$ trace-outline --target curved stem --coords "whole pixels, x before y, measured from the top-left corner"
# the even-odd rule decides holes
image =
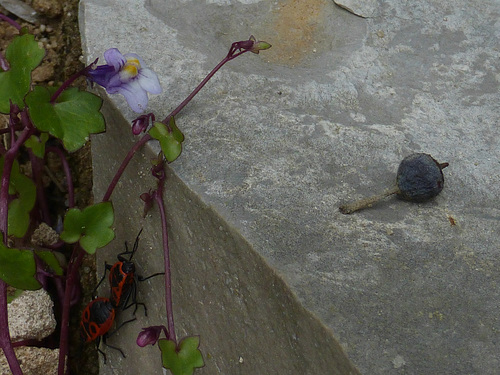
[[[78,271],[82,262],[85,252],[77,245],[74,249],[72,254],[70,263],[67,270],[66,287],[64,295],[63,306],[61,321],[60,341],[59,350],[58,375],[64,375],[66,366],[66,359],[68,354],[69,342],[69,326],[70,304],[73,290],[78,278]]]
[[[13,143],[11,148],[4,154],[4,162],[0,186],[0,232],[2,232],[4,244],[7,245],[8,229],[8,210],[9,188],[10,177],[15,158],[21,146],[35,131],[31,125],[26,111],[21,112],[21,118],[25,127],[18,139]],[[7,305],[7,284],[2,280],[0,280],[0,345],[3,350],[13,374],[16,375],[22,375],[22,371],[15,355],[11,342],[8,324]]]
[[[42,172],[44,165],[44,161],[36,156],[30,149],[29,151],[29,155],[31,163],[32,175],[33,180],[35,184],[36,188],[37,199],[36,200],[41,217],[42,221],[51,226],[51,223],[48,205],[42,180]]]
[[[161,123],[168,124],[170,118],[176,116],[193,98],[205,85],[222,66],[230,60],[228,57],[226,57],[213,69],[188,96],[180,103],[178,107],[173,110]]]
[[[339,209],[343,214],[350,214],[357,211],[368,207],[382,199],[394,194],[397,194],[400,190],[396,185],[395,187],[387,189],[381,193],[370,197],[364,198],[358,201],[340,206]]]
[[[4,235],[4,243],[6,243],[8,230],[8,210],[9,188],[10,176],[12,171],[12,167],[17,154],[21,146],[36,130],[30,125],[25,127],[25,128],[17,140],[13,144],[11,148],[4,154],[4,162],[0,186],[0,230]],[[25,111],[20,114],[26,116],[23,121],[28,121],[26,112]]]
[[[21,30],[21,26],[16,22],[3,14],[0,13],[0,20],[6,21],[8,23],[19,31]],[[9,63],[4,56],[0,52],[0,67],[3,71],[7,71],[10,70],[10,65]]]
[[[85,68],[74,74],[60,86],[52,96],[50,100],[50,104],[56,103],[55,102],[60,94],[67,88],[78,78],[81,76],[85,76],[86,73],[91,69],[93,65],[97,63],[98,59],[97,58],[94,62],[87,66]]]
[[[145,134],[139,141],[135,143],[126,156],[115,175],[108,188],[102,200],[104,202],[109,201],[112,193],[123,173],[130,161],[137,151],[152,138],[149,134]]]
[[[64,172],[66,177],[66,181],[68,192],[68,207],[73,208],[75,204],[74,193],[74,189],[71,172],[67,159],[63,151],[56,147],[48,147],[45,151],[56,153],[59,157],[61,161]]]
[[[170,118],[176,116],[193,98],[205,85],[223,65],[235,58],[248,51],[249,50],[244,50],[234,54],[234,51],[230,51],[230,53],[220,62],[217,65],[200,83],[183,102],[180,103],[178,107],[173,110],[161,123],[168,124]]]
[[[19,31],[20,31],[22,27],[15,21],[8,17],[0,13],[0,19],[5,21],[9,23],[10,25],[14,27]]]
[[[7,307],[7,285],[4,281],[0,279],[0,328],[1,326],[0,335],[0,346],[3,350],[11,371],[13,375],[21,375],[23,374],[19,363],[15,355],[10,336],[8,324]]]
[[[171,279],[170,258],[170,254],[168,242],[168,232],[166,214],[164,205],[163,194],[165,175],[165,170],[163,165],[163,172],[159,178],[158,187],[154,194],[154,198],[159,208],[161,218],[162,230],[162,237],[164,253],[165,284],[165,292],[166,308],[168,331],[167,339],[171,340],[177,343],[174,325],[173,307],[172,300],[172,286]]]
[[[161,123],[168,124],[171,118],[177,115],[193,98],[223,65],[244,53],[250,51],[246,49],[236,52],[235,48],[231,48],[228,54],[200,83],[187,98],[182,101],[177,108],[174,109]],[[149,134],[146,134],[134,145],[125,158],[119,168],[109,186],[103,198],[103,202],[109,200],[113,191],[122,175],[125,169],[135,153],[139,149],[152,138]]]

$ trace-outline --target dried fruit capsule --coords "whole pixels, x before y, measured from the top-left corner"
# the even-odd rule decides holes
[[[448,166],[448,163],[439,163],[429,155],[424,153],[416,153],[405,157],[399,166],[396,181],[396,186],[386,190],[382,193],[353,203],[338,207],[343,214],[349,214],[367,207],[388,196],[396,194],[403,199],[414,202],[422,202],[437,196],[442,190],[444,186],[444,178],[442,169]]]
[[[437,196],[442,190],[444,186],[444,177],[442,171],[449,163],[440,164],[429,155],[424,153],[416,153],[408,156],[400,163],[397,174],[397,185],[399,190],[396,194],[403,199],[415,202],[421,202]]]

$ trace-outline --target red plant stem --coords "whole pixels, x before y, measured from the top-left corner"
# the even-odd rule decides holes
[[[68,207],[73,208],[75,204],[74,194],[74,190],[71,172],[67,159],[63,151],[56,147],[48,147],[45,151],[56,153],[59,157],[61,161],[64,172],[66,177],[66,181],[68,192]]]
[[[29,122],[26,112],[21,113],[23,122],[26,126],[20,136],[8,151],[4,154],[4,163],[0,186],[0,230],[3,235],[4,245],[7,245],[8,235],[8,209],[9,187],[10,177],[15,157],[21,146],[33,133],[34,129]],[[7,284],[2,280],[0,280],[0,328],[0,346],[3,350],[8,362],[13,375],[22,375],[22,371],[13,349],[8,325],[7,304]]]
[[[15,355],[10,336],[8,324],[7,307],[7,285],[4,281],[0,279],[0,327],[2,328],[0,331],[0,346],[3,350],[5,356],[9,365],[11,371],[13,375],[21,375],[23,374],[19,363]]]
[[[67,272],[66,287],[63,303],[63,308],[61,320],[61,325],[59,349],[58,375],[64,375],[66,367],[69,373],[69,366],[66,366],[66,361],[69,345],[69,325],[70,305],[73,289],[76,284],[78,276],[78,271],[82,262],[85,253],[77,244],[74,248],[68,268]]]
[[[163,193],[165,174],[164,169],[162,175],[159,179],[158,188],[154,195],[155,201],[159,207],[162,225],[162,234],[164,253],[166,308],[168,328],[168,339],[173,341],[177,344],[174,324],[171,283],[170,260],[170,255],[168,243],[168,232],[165,208],[163,198]],[[250,50],[242,50],[238,52],[232,48],[227,56],[208,74],[183,102],[168,115],[161,123],[167,124],[171,118],[177,115],[193,98],[223,65],[227,62]],[[102,200],[104,202],[109,200],[119,180],[135,153],[152,138],[149,134],[146,134],[130,149],[111,182]]]
[[[110,184],[101,202],[109,201],[112,193],[123,173],[132,158],[138,150],[152,138],[149,134],[145,134],[139,141],[135,143],[133,147],[131,148],[123,161]]]
[[[12,132],[11,127],[15,127],[14,128],[15,131],[19,131],[23,129],[24,128],[20,125],[13,125],[9,124],[9,128],[6,128],[0,129],[0,134],[4,134]],[[3,145],[2,146],[3,148]]]
[[[189,95],[184,101],[180,103],[178,107],[171,112],[161,123],[168,124],[170,118],[176,116],[193,98],[205,85],[213,76],[225,63],[230,60],[226,57],[211,71]]]
[[[49,103],[53,104],[55,103],[59,95],[67,88],[78,78],[85,75],[87,71],[91,69],[93,65],[97,62],[97,58],[93,63],[78,72],[73,75],[60,86],[52,96]]]
[[[12,26],[14,27],[19,31],[20,31],[22,27],[16,22],[8,17],[0,13],[0,19],[7,22]]]
[[[245,50],[233,55],[228,54],[222,61],[218,63],[216,67],[212,69],[212,70],[200,83],[183,102],[166,117],[162,122],[163,123],[168,125],[170,118],[176,116],[193,98],[205,85],[222,66],[233,59],[237,57],[243,53],[247,52],[249,50]]]
[[[8,17],[1,13],[0,14],[0,20],[6,21],[8,23],[19,31],[21,30],[21,26],[16,22]],[[4,56],[0,52],[0,67],[3,71],[7,71],[10,70],[10,65],[9,63]]]
[[[200,83],[183,102],[180,103],[178,107],[173,110],[161,123],[167,124],[171,118],[177,115],[193,98],[223,65],[244,53],[250,50],[244,50],[237,52],[231,49],[227,56],[220,62],[217,65]],[[152,138],[149,134],[147,134],[137,142],[128,153],[117,171],[104,196],[102,201],[104,202],[109,200],[113,191],[122,175],[125,169],[137,150],[139,149]]]
[[[170,262],[170,254],[168,242],[168,232],[166,214],[163,198],[164,183],[165,177],[165,169],[163,165],[163,172],[161,177],[159,178],[158,187],[154,195],[155,200],[159,208],[162,226],[162,237],[164,253],[165,284],[165,292],[166,308],[168,331],[168,335],[167,339],[173,341],[177,344],[174,323],[172,296],[172,290]]]
[[[21,114],[23,120],[27,125],[17,140],[13,143],[11,148],[4,154],[4,163],[0,186],[0,230],[4,235],[4,243],[7,244],[8,222],[8,210],[9,188],[10,176],[15,158],[21,146],[35,131],[29,122],[27,113],[24,110]]]
[[[39,158],[29,149],[29,155],[31,163],[32,173],[32,179],[35,184],[36,188],[37,199],[36,199],[40,213],[42,221],[51,226],[51,223],[48,205],[42,180],[42,170],[44,165],[43,160]]]
[[[0,230],[3,234],[4,244],[7,245],[8,221],[8,211],[9,189],[9,184],[11,172],[14,159],[13,154],[8,151],[5,155],[4,164],[3,168],[1,181],[0,186]]]

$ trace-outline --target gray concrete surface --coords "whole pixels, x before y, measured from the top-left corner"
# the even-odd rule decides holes
[[[394,0],[363,2],[347,1],[342,8],[328,0],[281,1],[235,0],[190,1],[158,0],[82,0],[80,20],[86,61],[92,61],[110,47],[140,54],[159,75],[165,94],[151,97],[150,107],[160,119],[169,113],[225,54],[230,43],[253,35],[274,45],[261,55],[245,55],[226,66],[176,119],[187,138],[182,156],[173,164],[167,189],[174,263],[174,301],[179,334],[200,334],[207,365],[200,374],[346,374],[354,371],[339,346],[362,374],[497,374],[500,363],[499,281],[500,157],[499,117],[500,47],[500,2],[472,0],[403,2]],[[393,185],[398,162],[411,152],[425,152],[450,165],[445,171],[445,190],[433,201],[419,205],[392,199],[350,216],[340,215],[338,205]],[[117,212],[118,241],[132,241],[140,227],[145,227],[144,253],[138,255],[138,265],[148,273],[158,271],[160,228],[153,215],[141,221],[142,206],[136,195],[155,185],[146,168],[154,149],[136,160],[113,197]],[[135,330],[148,324],[159,324],[157,315],[162,307],[161,280],[153,280],[138,292],[151,310],[147,319],[129,327],[112,338],[130,355],[123,361],[112,353],[102,373],[133,373],[133,365],[145,366],[144,373],[158,373],[157,348],[133,349]],[[100,197],[132,140],[116,111],[108,107],[108,135],[93,138],[96,200]],[[136,117],[119,95],[108,97],[127,121]],[[101,252],[100,258],[110,261],[120,244]]]

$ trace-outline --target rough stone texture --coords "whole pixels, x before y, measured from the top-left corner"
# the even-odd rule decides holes
[[[343,0],[339,1],[334,0],[335,4],[358,16],[366,18],[367,17],[374,17],[378,15],[378,11],[381,6],[380,2],[377,0]]]
[[[0,0],[0,5],[10,12],[25,20],[29,22],[34,23],[38,20],[38,14],[34,9],[24,2],[20,0]]]
[[[53,302],[47,292],[42,289],[34,291],[25,291],[18,297],[8,305],[9,329],[12,341],[28,340],[30,339],[41,340],[53,333],[56,327],[56,322],[53,311]]]
[[[33,347],[20,347],[16,348],[13,348],[19,361],[24,375],[56,375],[57,371],[59,351],[58,349],[53,349]],[[2,350],[0,353],[0,374],[12,374]]]
[[[59,240],[59,236],[57,232],[52,228],[45,223],[41,223],[35,230],[31,238],[31,242],[33,245],[40,246],[53,245]]]
[[[172,252],[174,313],[178,338],[196,334],[201,336],[201,348],[207,365],[200,372],[204,374],[281,374],[360,374],[348,360],[329,330],[302,307],[280,278],[237,232],[169,170],[167,190],[165,194]],[[105,260],[111,263],[124,248],[123,241],[133,242],[140,228],[144,228],[137,253],[134,257],[138,274],[143,276],[162,271],[161,231],[158,213],[155,208],[144,220],[140,220],[144,206],[138,195],[154,186],[155,182],[149,171],[149,160],[156,155],[149,152],[134,158],[114,195],[113,204],[118,216],[116,223],[118,240],[112,246],[100,251],[100,266]],[[141,307],[137,313],[138,321],[125,325],[113,334],[107,343],[122,348],[128,357],[124,360],[119,353],[104,346],[109,363],[101,368],[101,374],[112,374],[117,367],[121,375],[150,374],[159,372],[161,361],[157,347],[137,348],[135,340],[142,326],[166,324],[164,312],[164,282],[162,276],[138,283],[138,301],[147,303],[148,317],[143,316]],[[105,136],[94,137],[92,141],[96,178],[95,183],[96,199],[102,193],[118,167],[118,158],[110,160],[110,154],[98,150],[111,150],[109,145],[120,139],[112,148],[113,155],[125,155],[131,144],[129,127],[121,122],[120,115],[108,104],[103,110],[110,125]],[[117,324],[132,317],[130,309],[117,315]],[[109,286],[105,283],[98,293],[103,296],[109,295]],[[102,266],[98,274],[105,271]]]
[[[294,341],[268,349],[272,343],[242,333],[262,330],[286,337],[305,322],[287,314],[304,309],[331,330],[331,340],[338,340],[354,364],[365,374],[495,374],[499,367],[498,309],[500,273],[499,199],[500,191],[499,85],[500,79],[499,12],[498,1],[379,1],[377,17],[362,19],[326,0],[266,2],[262,1],[82,0],[82,30],[87,61],[92,61],[110,47],[142,54],[151,68],[158,72],[166,94],[150,98],[151,109],[161,118],[169,113],[225,54],[230,43],[253,35],[274,45],[258,56],[246,55],[226,66],[176,119],[187,138],[181,158],[172,165],[171,188],[190,197],[179,202],[169,200],[176,265],[174,298],[180,334],[200,333],[208,364],[205,373],[290,373],[294,371],[256,371],[253,365],[276,362],[275,352],[312,364],[328,350],[337,355],[334,343],[305,355],[310,336],[299,339],[300,349],[293,349]],[[425,152],[450,165],[445,171],[445,189],[435,200],[424,204],[414,204],[392,199],[349,217],[338,213],[338,205],[393,185],[398,163],[411,152]],[[118,212],[118,237],[132,241],[143,222],[138,219],[143,209],[135,197],[147,188],[147,159],[125,179],[113,198]],[[94,143],[96,194],[100,196],[128,146],[123,135]],[[264,351],[242,355],[245,366],[236,371],[239,351],[257,343]],[[265,294],[259,281],[273,276],[281,292]],[[111,99],[129,121],[135,117],[121,96]],[[156,251],[159,244],[159,230],[151,227],[145,232]],[[282,304],[283,317],[264,306],[278,304],[279,297],[292,302]],[[146,273],[157,271],[158,262],[142,259]],[[206,224],[219,217],[221,232]],[[263,266],[251,268],[249,258],[261,261]],[[261,327],[263,313],[269,322],[269,331]],[[233,253],[222,246],[224,241],[234,244]],[[314,329],[325,335],[312,319]]]

